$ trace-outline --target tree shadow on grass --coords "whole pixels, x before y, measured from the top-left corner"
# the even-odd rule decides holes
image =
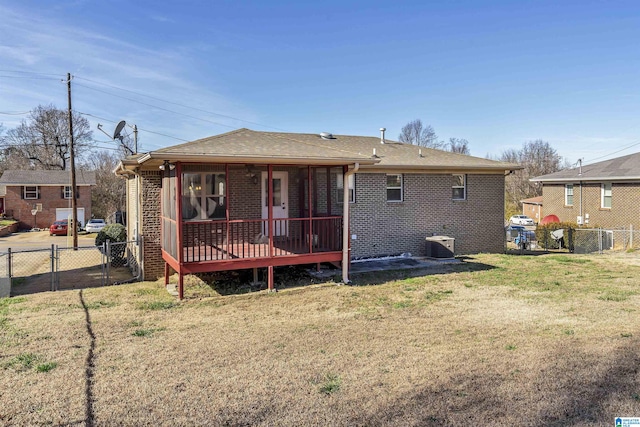
[[[462,262],[443,264],[434,263],[425,267],[425,263],[416,263],[415,267],[356,273],[352,273],[350,285],[361,286],[379,285],[392,281],[410,278],[465,272],[471,272],[491,270],[494,266],[473,261],[473,258],[465,257],[458,257]],[[211,291],[221,296],[251,293],[267,289],[266,269],[260,268],[258,272],[258,281],[254,283],[253,269],[214,272],[198,274],[197,277],[201,283],[199,286],[206,286]],[[315,269],[316,264],[274,267],[274,274],[275,288],[280,290],[289,288],[300,287],[333,281],[339,284],[342,280],[341,270],[331,265],[323,264],[323,269],[327,272],[322,276],[315,276],[309,272]]]
[[[639,341],[635,340],[610,351],[612,357],[606,358],[595,352],[591,353],[561,346],[544,358],[546,363],[536,376],[520,375],[518,370],[500,373],[483,366],[471,366],[468,373],[453,375],[445,383],[434,378],[434,383],[400,396],[387,405],[380,407],[373,413],[356,413],[348,424],[376,426],[393,425],[416,426],[471,425],[513,425],[542,426],[610,425],[617,416],[632,416],[640,413],[639,381],[640,357],[637,351]]]
[[[419,277],[425,277],[457,273],[487,271],[496,268],[494,266],[474,261],[471,257],[462,257],[455,258],[464,262],[452,263],[435,264],[424,267],[419,265],[415,268],[399,269],[393,269],[381,271],[373,271],[352,274],[351,280],[351,285],[358,286],[365,286],[380,285],[392,281],[401,280]]]

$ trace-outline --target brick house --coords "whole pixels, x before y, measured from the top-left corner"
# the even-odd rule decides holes
[[[640,229],[640,153],[621,157],[533,178],[530,181],[542,183],[545,215],[554,214],[563,222],[574,222],[591,226],[611,228],[632,226],[636,230]]]
[[[522,214],[528,216],[533,219],[537,223],[539,223],[543,217],[542,212],[543,198],[541,195],[536,197],[521,200],[522,206]]]
[[[240,129],[236,131],[125,158],[115,171],[127,179],[128,234],[133,237],[139,232],[144,238],[143,258],[140,262],[145,279],[155,279],[164,274],[167,281],[170,267],[179,273],[179,293],[182,297],[182,276],[189,273],[267,267],[269,288],[273,286],[273,266],[328,262],[342,265],[343,280],[348,281],[348,267],[351,259],[411,253],[416,256],[425,255],[425,236],[447,235],[455,238],[456,253],[499,252],[503,251],[504,175],[520,166],[385,140],[383,131],[381,137],[343,136],[265,132]]]
[[[19,221],[20,229],[41,228],[48,228],[55,220],[66,219],[71,216],[71,201],[73,196],[70,184],[70,172],[57,170],[6,170],[0,178],[0,192],[5,215]],[[91,171],[77,171],[77,187],[75,193],[77,200],[78,221],[83,226],[91,216],[91,187],[96,185],[95,173]]]

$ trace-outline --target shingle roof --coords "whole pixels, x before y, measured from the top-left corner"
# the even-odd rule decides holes
[[[538,182],[564,182],[587,181],[615,181],[640,180],[640,153],[633,154],[583,166],[579,168],[568,169],[554,173],[532,178],[531,181]]]
[[[538,197],[529,198],[521,200],[520,201],[521,203],[525,203],[538,205],[542,205],[543,201],[543,196],[536,196]]]
[[[5,170],[0,179],[0,185],[69,185],[71,180],[70,175],[70,171],[48,170]],[[95,171],[86,171],[78,170],[76,173],[76,181],[78,186],[92,185],[96,185]]]
[[[254,131],[244,128],[235,131],[161,149],[142,156],[132,156],[123,163],[142,163],[152,159],[210,161],[217,159],[223,161],[245,161],[249,160],[253,163],[288,162],[303,164],[310,163],[350,163],[359,162],[362,169],[372,168],[395,169],[433,169],[490,170],[494,171],[520,169],[517,165],[464,155],[387,140],[382,144],[379,137],[336,135],[331,139],[324,139],[318,134],[267,132]]]

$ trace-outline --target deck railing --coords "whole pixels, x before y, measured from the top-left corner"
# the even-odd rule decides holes
[[[183,250],[185,262],[195,262],[285,256],[299,254],[342,251],[342,216],[330,217],[273,219],[274,236],[270,242],[269,221],[265,219],[245,220],[232,220],[183,222]]]

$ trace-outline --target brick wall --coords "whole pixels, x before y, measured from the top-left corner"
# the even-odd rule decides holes
[[[436,234],[454,237],[456,254],[503,251],[504,217],[504,175],[467,175],[467,199],[463,201],[452,201],[451,175],[405,174],[403,186],[404,200],[400,202],[386,202],[386,174],[358,173],[356,177],[356,203],[351,204],[351,234],[357,235],[357,239],[352,240],[352,258],[392,255],[408,252],[415,256],[425,255],[426,248],[425,237]]]
[[[580,214],[581,198],[582,197],[582,216],[589,215],[589,226],[597,227],[597,226],[609,228],[626,227],[633,225],[634,229],[640,229],[640,183],[613,183],[612,184],[612,200],[610,209],[601,208],[601,183],[584,183],[581,190],[579,183],[573,183],[573,206],[565,206],[565,184],[543,184],[544,211],[546,215],[551,214],[557,215],[561,221],[574,222]]]
[[[38,212],[35,219],[35,228],[47,228],[56,220],[56,208],[71,208],[71,200],[62,197],[63,186],[38,186],[39,192],[39,199],[23,199],[23,186],[7,186],[5,200],[5,212],[11,212],[13,216],[19,223],[20,229],[29,229],[34,227],[34,218],[31,211],[36,204],[40,203],[44,206],[42,212]],[[84,221],[83,226],[91,217],[91,186],[81,186],[78,188],[79,196],[77,200],[77,208],[84,208]]]
[[[161,175],[159,171],[141,171],[142,210],[141,208],[143,221],[141,233],[144,239],[144,280],[153,280],[164,276],[164,264],[161,253],[160,214]],[[130,184],[134,181],[129,180]]]

